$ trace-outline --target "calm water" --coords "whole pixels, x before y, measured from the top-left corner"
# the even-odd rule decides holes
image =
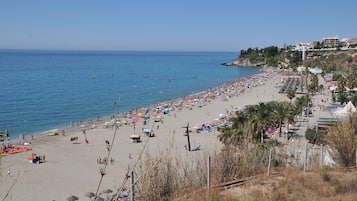
[[[241,77],[249,76],[258,72],[259,68],[247,68],[223,67],[220,63],[233,60],[237,57],[237,53],[187,52],[90,52],[64,51],[10,51],[0,50],[0,80],[1,84],[0,103],[0,130],[9,129],[12,139],[16,138],[21,134],[27,135],[40,133],[54,128],[63,127],[70,122],[77,122],[99,116],[104,117],[114,114],[114,104],[121,96],[118,111],[126,111],[132,108],[148,105],[204,90]]]

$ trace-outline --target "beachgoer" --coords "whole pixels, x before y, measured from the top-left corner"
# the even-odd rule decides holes
[[[97,164],[101,164],[101,159],[102,158],[98,157],[97,162]]]
[[[9,176],[10,178],[11,173],[9,169],[7,172],[8,177]]]
[[[65,130],[62,130],[62,135],[65,136]]]

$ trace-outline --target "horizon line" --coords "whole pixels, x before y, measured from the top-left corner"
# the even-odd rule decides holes
[[[215,50],[109,50],[101,49],[97,50],[93,49],[45,49],[17,48],[0,48],[0,51],[37,51],[42,52],[40,51],[57,52],[199,52],[216,53],[214,52],[221,53],[238,53],[241,51]]]

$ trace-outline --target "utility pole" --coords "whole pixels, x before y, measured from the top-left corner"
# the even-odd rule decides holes
[[[131,173],[131,199],[129,200],[134,201],[134,195],[135,197],[134,191],[135,187],[134,189],[134,181],[135,183],[134,178],[134,170],[132,170]]]
[[[186,128],[185,134],[186,133],[187,134],[188,146],[188,151],[191,151],[190,139],[189,134],[189,124],[188,122],[186,127],[182,127],[185,128]]]
[[[211,183],[210,178],[210,171],[211,173],[210,167],[211,163],[211,159],[210,155],[208,155],[207,168],[208,168],[207,171],[207,200],[209,201],[210,199],[210,184],[211,186],[210,181]]]

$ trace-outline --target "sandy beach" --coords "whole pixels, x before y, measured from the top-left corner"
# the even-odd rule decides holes
[[[186,157],[201,156],[220,149],[221,144],[217,138],[218,132],[214,129],[214,125],[225,121],[220,114],[229,115],[238,109],[243,108],[247,105],[271,100],[288,101],[287,95],[278,93],[281,80],[281,73],[269,69],[248,79],[236,81],[214,89],[206,91],[199,95],[188,96],[181,101],[179,107],[177,101],[164,106],[170,109],[166,115],[160,111],[156,114],[150,109],[150,119],[145,126],[142,120],[138,118],[135,125],[131,122],[118,128],[110,157],[115,161],[108,165],[100,190],[117,188],[122,182],[129,167],[133,166],[145,144],[144,153],[155,155],[163,153],[180,154]],[[35,137],[33,140],[26,140],[30,143],[31,151],[6,156],[1,158],[0,171],[0,197],[1,201],[12,200],[35,200],[39,201],[58,200],[64,200],[71,195],[75,195],[81,200],[89,200],[84,194],[89,191],[95,192],[100,178],[99,169],[104,166],[98,163],[99,158],[103,159],[108,154],[106,141],[112,142],[115,129],[104,126],[105,121],[100,121],[94,129],[87,127],[84,136],[82,128],[74,128],[66,130],[65,135]],[[190,135],[192,149],[199,147],[199,151],[187,152],[187,137],[183,135],[188,122],[192,131]],[[45,155],[45,162],[40,164],[30,163],[27,159],[30,153],[35,153],[39,155]],[[205,131],[196,134],[194,125],[210,124],[211,132]],[[145,128],[151,128],[156,137],[148,137],[141,131]],[[133,134],[140,135],[141,142],[133,143],[129,137]],[[155,115],[160,115],[162,121],[156,122],[152,119]],[[135,116],[129,113],[125,117],[130,120]],[[69,139],[79,137],[76,142]],[[210,98],[212,94],[217,98]],[[88,143],[84,142],[86,136]]]

